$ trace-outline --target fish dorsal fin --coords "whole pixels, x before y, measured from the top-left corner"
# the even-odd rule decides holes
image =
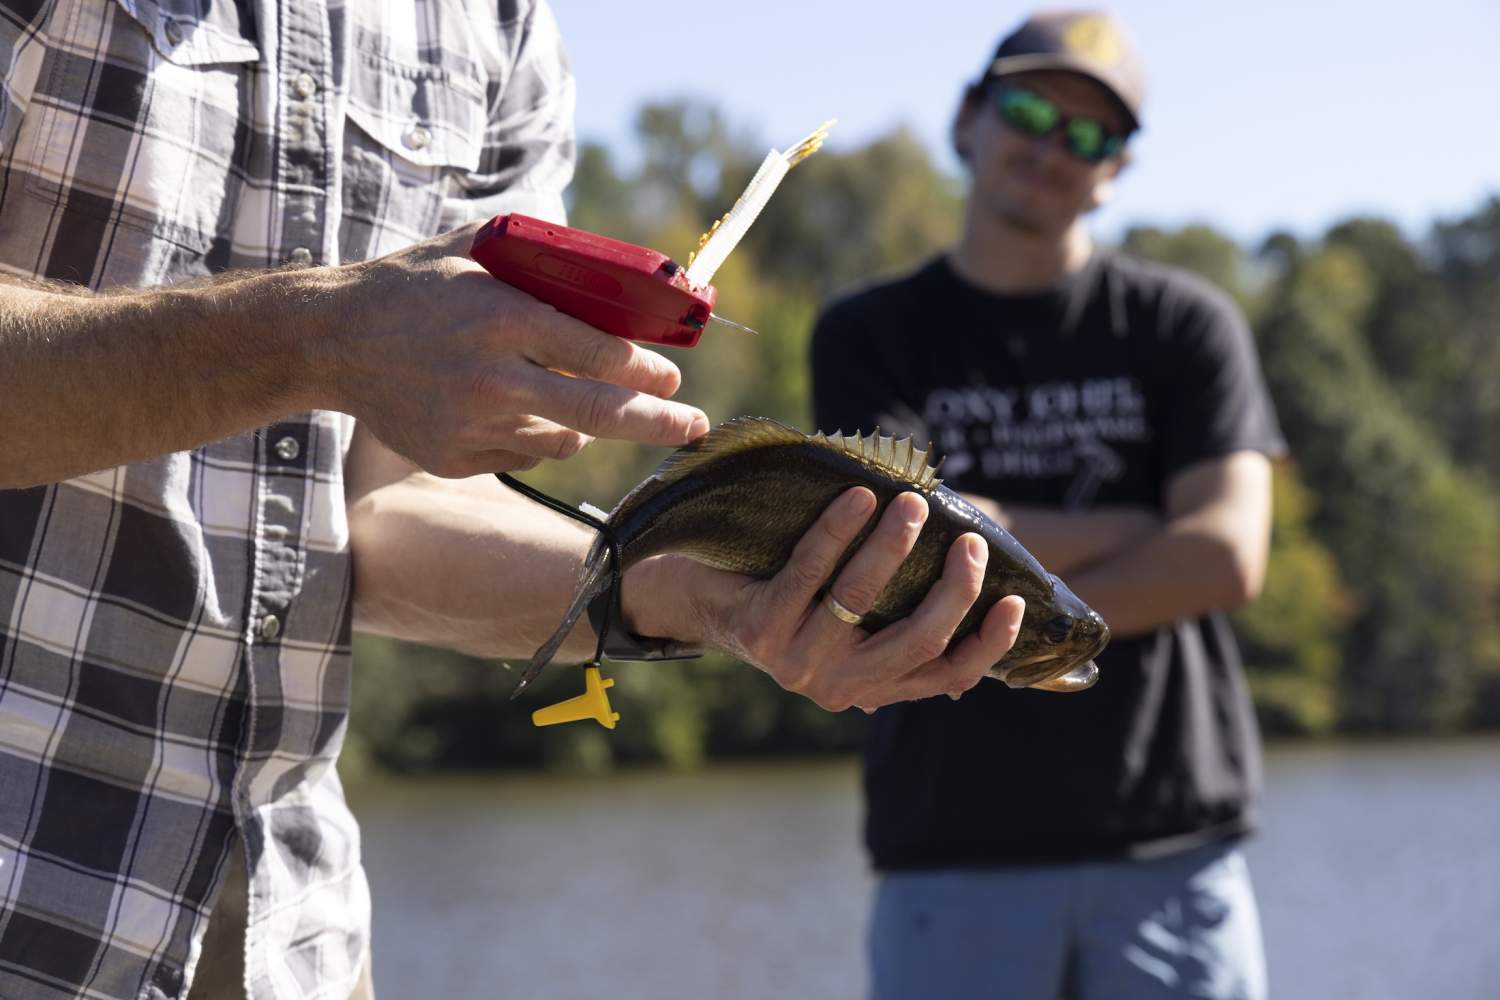
[[[891,436],[881,436],[877,427],[873,433],[863,436],[845,435],[840,432],[830,435],[819,433],[812,436],[811,441],[843,452],[894,477],[924,490],[935,490],[943,481],[937,477],[938,467],[928,464],[929,451],[917,449],[910,437],[897,440]]]
[[[753,416],[741,416],[729,420],[715,427],[707,434],[668,456],[658,468],[652,478],[663,483],[674,482],[709,463],[735,453],[767,446],[805,443],[810,439],[802,432],[769,418]]]
[[[874,432],[866,436],[820,433],[810,436],[769,418],[743,415],[724,422],[696,441],[667,457],[651,478],[662,485],[680,480],[708,463],[736,453],[767,446],[809,444],[836,450],[918,488],[929,491],[937,488],[943,481],[936,476],[938,469],[927,462],[929,452],[914,447],[911,438],[897,440]]]

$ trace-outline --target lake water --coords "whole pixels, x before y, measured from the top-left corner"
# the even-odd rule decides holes
[[[362,822],[374,904],[375,982],[381,999],[440,998],[859,998],[866,991],[861,942],[871,882],[858,843],[860,805],[852,761],[718,767],[694,774],[636,773],[599,778],[542,776],[377,780],[350,787],[350,797]],[[1500,739],[1449,742],[1351,743],[1280,746],[1268,752],[1264,830],[1246,846],[1262,909],[1273,996],[1281,1000],[1495,1000],[1500,997]]]

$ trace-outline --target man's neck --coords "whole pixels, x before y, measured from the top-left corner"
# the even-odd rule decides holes
[[[1083,268],[1093,252],[1093,243],[1080,219],[1062,234],[1029,232],[1002,224],[981,224],[971,212],[966,219],[964,231],[959,241],[949,254],[949,260],[955,271],[968,282],[988,291],[1001,294],[1024,294],[1054,287]]]

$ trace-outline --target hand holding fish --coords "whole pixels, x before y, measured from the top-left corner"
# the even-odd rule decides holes
[[[714,644],[771,672],[780,682],[829,708],[863,707],[966,690],[985,672],[1012,686],[1067,692],[1089,688],[1098,676],[1093,658],[1109,640],[1107,624],[1002,528],[941,482],[911,441],[878,436],[808,435],[763,417],[733,418],[670,456],[616,506],[607,519],[609,534],[594,541],[561,624],[533,656],[519,686],[526,686],[552,659],[592,600],[610,591],[614,546],[626,581],[621,598],[626,627],[640,635]],[[866,528],[872,511],[884,509],[874,529]]]
[[[839,560],[867,523],[877,504],[870,490],[858,486],[841,495],[802,537],[785,566],[768,581],[716,570],[682,557],[662,556],[640,563],[628,577],[623,599],[627,620],[647,633],[686,637],[713,645],[765,670],[783,687],[806,696],[826,710],[839,711],[855,706],[869,711],[886,704],[944,694],[956,697],[974,685],[1009,651],[1020,630],[1025,604],[1019,597],[1007,597],[992,605],[978,629],[950,648],[949,641],[980,594],[988,552],[981,538],[971,533],[959,537],[948,550],[942,575],[913,613],[874,634],[840,618],[827,602],[860,616],[870,611],[915,545],[928,515],[927,503],[917,493],[902,493],[889,504],[875,528],[835,577]],[[692,596],[684,605],[648,597],[675,590]]]

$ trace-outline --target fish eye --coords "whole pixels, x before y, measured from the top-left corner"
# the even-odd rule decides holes
[[[1070,635],[1075,624],[1075,619],[1068,615],[1062,614],[1054,617],[1045,623],[1042,628],[1043,637],[1048,643],[1057,644],[1066,640]]]

